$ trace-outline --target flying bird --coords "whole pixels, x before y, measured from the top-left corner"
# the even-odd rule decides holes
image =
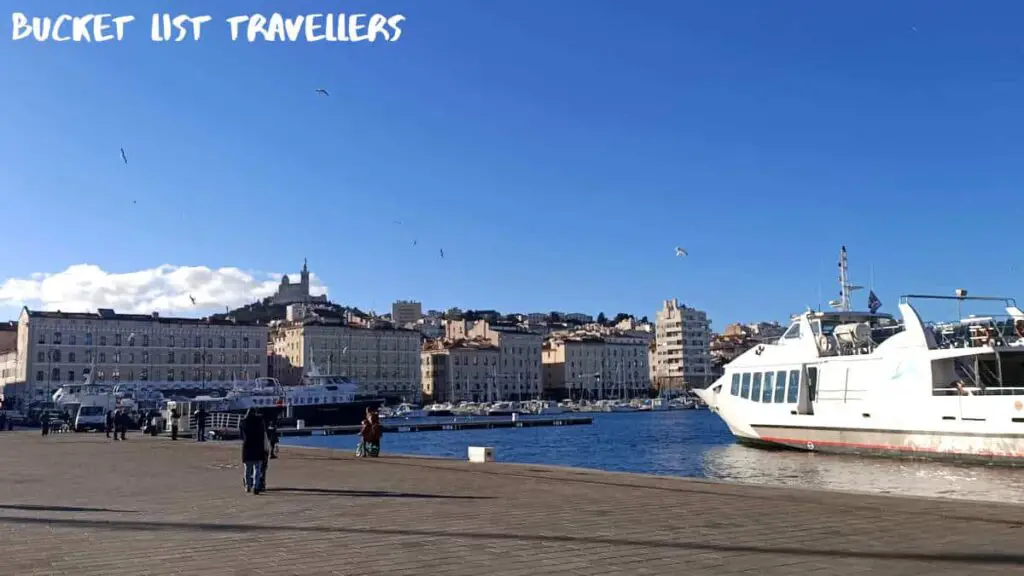
[[[417,240],[413,240],[413,246],[417,246],[418,242]]]
[[[394,220],[393,223],[393,224],[398,225],[402,225],[402,221],[398,220]]]
[[[444,256],[444,250],[442,249],[440,249],[440,256],[443,260]]]
[[[190,293],[189,297],[194,307],[195,306],[197,305],[196,299]]]
[[[120,149],[120,154],[123,161],[126,166],[128,162],[125,150],[122,146]]]
[[[688,252],[684,249],[676,246],[675,250],[675,254],[677,257],[680,256],[687,256]]]
[[[323,96],[330,96],[329,92],[326,90],[321,88],[317,88],[319,89],[316,89],[316,93]]]

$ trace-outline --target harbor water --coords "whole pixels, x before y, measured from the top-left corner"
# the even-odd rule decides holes
[[[765,450],[736,444],[722,421],[707,409],[641,413],[593,413],[593,425],[493,429],[386,434],[382,441],[382,453],[402,454],[466,459],[468,446],[493,446],[496,461],[576,467],[613,471],[691,477],[760,484],[935,497],[1024,503],[1024,470],[999,467],[819,454],[791,451]],[[358,439],[354,436],[313,436],[282,439],[282,443],[354,451]]]

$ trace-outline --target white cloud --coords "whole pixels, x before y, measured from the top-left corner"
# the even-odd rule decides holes
[[[200,311],[223,311],[225,306],[235,308],[276,293],[282,274],[245,271],[232,267],[213,269],[203,266],[185,266],[163,265],[154,268],[125,273],[112,273],[90,264],[76,264],[59,273],[35,273],[26,278],[11,278],[0,284],[0,305],[29,307],[36,309],[84,312],[105,308],[127,313],[180,313],[191,316]],[[310,282],[312,295],[326,294],[327,288],[311,273]],[[289,275],[292,282],[298,282],[298,273]],[[195,297],[197,304],[193,306],[189,295]]]

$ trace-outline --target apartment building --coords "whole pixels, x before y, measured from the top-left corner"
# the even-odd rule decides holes
[[[544,344],[542,351],[542,360],[544,372],[545,392],[548,397],[558,399],[570,398],[595,400],[646,397],[651,387],[647,339],[608,332],[602,334],[587,333],[565,334],[551,337]]]
[[[252,379],[267,374],[265,353],[268,330],[266,326],[241,323],[229,320],[166,317],[158,314],[120,314],[111,309],[100,309],[96,312],[35,311],[24,308],[20,316],[17,331],[15,380],[5,386],[4,396],[26,402],[46,399],[63,383],[83,380],[95,359],[94,379],[98,382],[191,382],[201,384],[208,382]]]
[[[682,305],[675,299],[664,301],[661,309],[657,311],[656,318],[654,366],[653,380],[656,386],[676,389],[686,387],[704,387],[710,383],[711,367],[709,347],[710,339],[710,323],[705,312]]]
[[[418,322],[423,316],[421,302],[399,300],[392,304],[392,320],[395,325],[401,327],[405,327],[406,325]]]
[[[501,400],[514,400],[538,398],[543,392],[543,376],[541,362],[541,348],[543,344],[543,336],[529,331],[518,325],[507,323],[489,322],[485,320],[472,321],[458,320],[447,320],[445,324],[445,339],[449,341],[470,340],[486,340],[500,349],[500,362],[496,375]]]
[[[440,339],[426,342],[421,355],[422,392],[425,398],[429,398],[434,402],[451,402],[456,403],[464,401],[480,402],[500,400],[504,398],[498,387],[498,374],[501,358],[500,349],[488,340],[473,340],[445,341]]]
[[[369,396],[383,396],[390,403],[419,401],[421,384],[420,365],[421,335],[416,331],[393,327],[389,324],[377,323],[367,326],[344,322],[342,317],[329,317],[322,311],[318,316],[306,318],[299,322],[274,322],[270,330],[270,342],[268,346],[271,374],[286,385],[298,384],[306,370],[314,364],[323,372],[352,378],[360,387],[360,393]]]

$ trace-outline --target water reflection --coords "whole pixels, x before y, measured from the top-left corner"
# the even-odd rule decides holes
[[[930,461],[907,461],[785,451],[772,451],[734,444],[707,449],[704,454],[703,473],[706,477],[746,483],[905,495],[1024,503],[1024,471],[1008,468],[952,464]]]

